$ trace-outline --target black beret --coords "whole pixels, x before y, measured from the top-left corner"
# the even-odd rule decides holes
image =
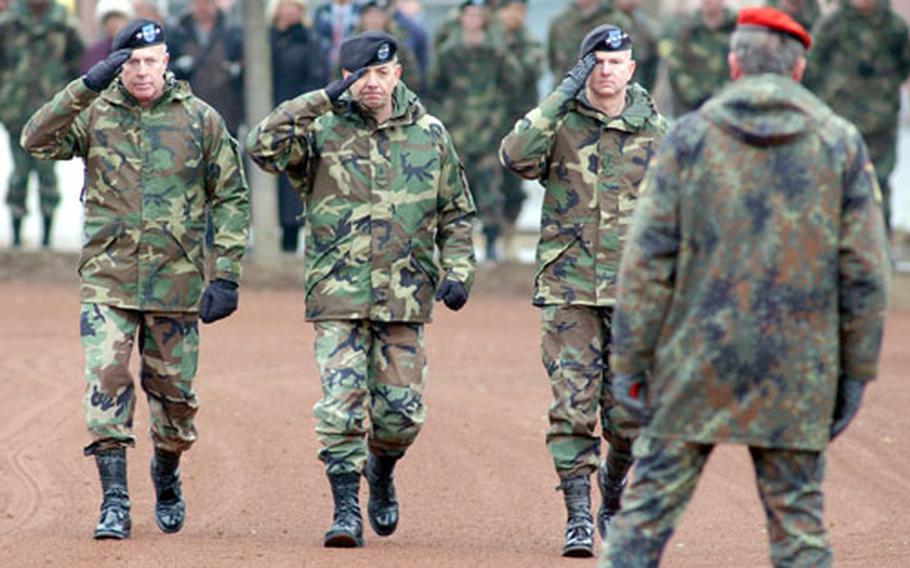
[[[388,8],[389,4],[388,0],[366,0],[359,4],[361,11],[365,11],[369,8],[374,8],[379,9],[384,11]]]
[[[499,7],[503,7],[513,3],[526,4],[528,3],[528,0],[500,0],[497,4]]]
[[[398,48],[395,38],[387,33],[379,31],[368,31],[347,38],[340,46],[339,61],[339,66],[343,69],[350,71],[355,71],[361,68],[377,64],[383,64],[393,60]]]
[[[462,10],[469,6],[478,6],[483,7],[487,6],[486,0],[463,0],[459,6],[459,9]]]
[[[602,24],[589,32],[585,37],[581,44],[579,51],[579,58],[583,57],[589,53],[595,51],[624,51],[632,48],[632,41],[628,34],[618,27],[610,24]]]
[[[151,20],[135,20],[130,22],[114,36],[111,47],[112,51],[124,48],[136,49],[164,43],[165,42],[164,29],[160,24]]]

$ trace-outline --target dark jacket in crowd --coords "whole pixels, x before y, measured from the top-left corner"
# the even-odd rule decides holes
[[[242,30],[238,27],[228,23],[224,14],[219,12],[217,21],[206,41],[199,36],[193,18],[188,13],[168,29],[168,43],[170,55],[170,67],[177,78],[188,81],[195,95],[214,107],[224,119],[231,134],[236,137],[238,128],[244,117],[242,70]]]

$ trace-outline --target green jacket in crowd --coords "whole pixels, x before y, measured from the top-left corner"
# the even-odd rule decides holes
[[[514,130],[501,141],[500,158],[505,166],[523,178],[539,180],[545,189],[541,220],[541,234],[537,249],[537,266],[533,299],[535,305],[567,304],[611,307],[616,301],[616,278],[627,227],[638,198],[639,186],[668,124],[657,111],[648,93],[636,84],[628,86],[626,107],[620,116],[611,118],[590,106],[584,91],[571,100],[557,90],[515,124]]]
[[[614,8],[611,0],[602,0],[598,8],[589,13],[582,13],[574,3],[570,3],[563,12],[554,19],[550,25],[547,42],[547,58],[549,67],[553,75],[554,84],[558,84],[569,70],[574,66],[578,59],[579,48],[587,33],[599,25],[608,23],[618,26],[629,33],[633,41],[633,45],[637,46],[639,39],[632,34],[634,27],[632,22],[626,14]]]
[[[644,431],[650,435],[707,444],[728,442],[767,448],[820,451],[828,444],[839,373],[864,382],[875,378],[887,299],[887,255],[880,194],[863,140],[857,130],[799,84],[778,74],[738,79],[699,110],[677,121],[661,144],[645,180],[622,261],[619,280],[620,300],[614,320],[612,370],[618,374],[647,373],[649,403],[654,417]]]
[[[83,246],[78,269],[82,279],[81,301],[134,310],[164,312],[197,312],[204,278],[205,207],[210,206],[214,231],[214,277],[239,282],[248,232],[250,204],[239,151],[218,113],[191,93],[188,83],[177,81],[168,72],[163,95],[146,109],[137,104],[118,80],[100,94],[88,89],[80,78],[71,82],[27,122],[20,143],[35,158],[66,160],[81,156],[85,164]]]
[[[660,36],[660,29],[656,22],[640,8],[636,8],[629,12],[622,12],[630,19],[631,27],[627,30],[633,42],[633,58],[636,62],[636,70],[631,81],[637,82],[650,92],[655,87],[660,59],[658,44]]]
[[[433,54],[428,88],[428,97],[432,110],[448,128],[458,151],[462,156],[495,155],[498,142],[509,120],[508,105],[515,92],[527,87],[522,83],[523,71],[516,56],[504,49],[501,43],[493,39],[492,34],[487,34],[485,41],[479,45],[469,46],[463,43],[459,29]]]
[[[24,0],[13,3],[6,12],[0,14],[0,122],[9,126],[11,131],[17,131],[43,102],[47,101],[79,74],[79,65],[84,48],[75,24],[68,18],[65,8],[50,1],[42,19],[36,20],[28,11]]]
[[[501,34],[501,40],[506,51],[515,55],[521,72],[516,82],[517,88],[511,89],[505,93],[507,99],[505,118],[501,134],[507,133],[516,118],[523,115],[538,104],[538,82],[543,72],[544,52],[542,44],[524,27],[514,33],[506,33],[500,26],[495,33]]]
[[[805,84],[836,112],[857,126],[866,137],[896,131],[900,104],[900,88],[910,73],[910,42],[907,25],[902,18],[890,10],[888,0],[882,0],[875,11],[867,14],[857,10],[844,0],[838,10],[823,19],[815,29],[807,67]]]
[[[736,13],[726,8],[724,18],[720,26],[715,29],[710,29],[704,25],[700,10],[682,20],[670,41],[666,44],[669,48],[666,57],[668,76],[674,96],[674,115],[679,116],[696,109],[725,85],[729,77],[727,58],[730,37],[736,26]]]
[[[445,278],[461,282],[470,290],[475,266],[472,237],[475,208],[455,149],[443,124],[426,112],[415,95],[400,82],[394,91],[392,116],[379,126],[354,103],[347,92],[333,105],[324,90],[309,92],[282,104],[251,131],[246,145],[252,160],[271,173],[285,171],[301,194],[305,212],[305,284],[307,320],[367,319],[390,322],[429,322],[441,266]]]
[[[810,33],[813,27],[820,17],[821,11],[818,0],[796,0],[797,8],[794,13],[787,12]],[[788,3],[778,0],[768,0],[767,5],[781,10],[781,4]],[[793,4],[795,0],[790,0],[788,4]]]

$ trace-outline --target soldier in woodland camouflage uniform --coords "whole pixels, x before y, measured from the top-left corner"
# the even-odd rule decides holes
[[[846,427],[858,411],[866,382],[875,378],[887,295],[886,241],[875,175],[860,133],[799,84],[811,38],[797,22],[773,8],[742,9],[731,45],[730,66],[733,83],[695,112],[679,120],[662,141],[644,184],[621,263],[612,357],[614,399],[643,425],[633,449],[636,466],[600,565],[618,567],[655,567],[716,443],[748,445],[767,519],[771,562],[776,566],[830,566],[831,558],[822,517],[826,445]]]
[[[455,148],[443,124],[426,113],[416,96],[401,82],[394,37],[382,32],[365,32],[343,42],[339,56],[344,78],[282,104],[250,133],[247,145],[252,159],[269,172],[286,171],[301,193],[306,217],[305,297],[307,319],[316,325],[315,350],[324,396],[315,406],[317,436],[323,446],[319,453],[331,485],[335,506],[332,526],[325,536],[326,547],[362,546],[362,523],[358,496],[360,475],[366,475],[370,491],[368,514],[373,530],[382,537],[394,533],[399,518],[392,473],[395,465],[418,435],[426,412],[421,398],[425,384],[424,324],[429,321],[434,295],[454,311],[464,306],[474,275],[472,232],[474,207]]]
[[[65,9],[49,0],[19,0],[0,16],[0,123],[4,124],[10,135],[13,170],[10,178],[6,200],[11,212],[12,222],[13,246],[20,246],[22,219],[27,214],[26,207],[28,182],[32,172],[37,173],[43,228],[42,246],[49,247],[54,213],[60,199],[53,162],[35,160],[16,145],[26,121],[42,102],[47,100],[70,80],[78,75],[78,69],[84,48],[75,25],[69,20]]]
[[[493,35],[487,27],[488,11],[481,0],[467,0],[461,4],[460,26],[434,54],[428,91],[433,106],[442,121],[449,127],[456,147],[464,162],[469,184],[481,218],[486,244],[486,260],[495,262],[498,258],[496,243],[505,221],[504,215],[505,199],[502,186],[503,173],[496,156],[497,144],[507,120],[507,104],[513,91],[528,88],[521,82],[523,73],[515,54],[505,48]]]
[[[555,91],[517,123],[501,144],[501,163],[526,179],[538,179],[545,187],[533,304],[542,307],[542,356],[553,390],[547,444],[561,482],[568,512],[563,554],[567,556],[591,556],[593,552],[593,523],[590,511],[590,474],[597,470],[602,499],[597,526],[604,537],[610,519],[617,511],[626,473],[631,465],[631,445],[636,425],[614,405],[609,393],[610,369],[605,365],[611,342],[611,323],[616,294],[615,281],[626,228],[638,197],[638,187],[668,123],[656,110],[647,92],[637,84],[627,85],[635,68],[629,36],[613,25],[596,27],[581,43],[578,62]],[[611,446],[606,461],[599,463],[600,443],[596,430],[598,405],[601,411],[602,434]]]
[[[680,23],[668,45],[669,49],[666,55],[668,76],[674,96],[675,115],[679,116],[696,109],[723,87],[728,77],[726,58],[730,36],[735,26],[735,14],[723,5],[723,0],[701,0],[701,8]]]
[[[633,41],[635,48],[636,71],[633,76],[633,80],[650,92],[655,86],[660,58],[658,48],[658,40],[660,36],[660,31],[657,24],[640,6],[640,0],[615,0],[614,5],[617,10],[628,17],[632,26],[628,31]]]
[[[239,152],[222,119],[211,107],[193,96],[186,83],[175,81],[166,68],[168,58],[160,25],[142,19],[127,25],[114,39],[110,56],[91,67],[84,77],[70,83],[28,121],[21,137],[22,146],[39,159],[70,159],[78,156],[85,162],[84,227],[79,273],[82,277],[80,335],[85,358],[85,417],[92,440],[84,452],[96,458],[104,496],[95,538],[127,538],[130,533],[129,499],[127,491],[125,447],[134,445],[132,426],[136,390],[127,365],[137,336],[141,362],[141,385],[149,401],[151,438],[155,446],[151,473],[156,491],[156,521],[163,532],[179,532],[185,516],[178,469],[180,454],[195,442],[194,418],[199,404],[192,385],[197,363],[198,337],[197,318],[208,324],[228,315],[236,308],[242,258],[247,238],[249,203]],[[214,278],[203,294],[205,210],[209,206],[214,220]]]
[[[818,0],[768,0],[766,5],[776,8],[792,17],[807,30],[811,30],[821,15],[821,11]]]
[[[404,33],[395,22],[389,11],[387,0],[368,0],[360,4],[359,23],[357,29],[358,33],[366,31],[383,31],[396,38],[399,46],[397,56],[402,68],[402,79],[412,92],[419,92],[422,88],[424,79],[415,53],[406,48],[403,43]]]
[[[516,117],[522,116],[538,103],[538,91],[537,84],[541,76],[544,60],[544,50],[540,42],[534,38],[525,25],[527,0],[504,0],[497,10],[493,34],[501,37],[505,50],[514,55],[521,69],[521,74],[518,81],[519,87],[505,93],[507,99],[505,117],[506,121],[502,127],[500,137],[509,131]],[[526,195],[523,188],[523,179],[510,171],[505,171],[502,177],[502,186],[504,202],[503,247],[506,260],[515,260],[516,252],[514,246],[515,223],[521,211]]]
[[[882,192],[886,226],[890,229],[890,176],[895,166],[896,156],[901,86],[910,73],[910,43],[907,25],[900,16],[890,10],[888,0],[851,0],[842,2],[838,10],[821,21],[815,31],[815,43],[809,54],[806,85],[835,111],[858,127],[868,146]]]
[[[577,49],[583,39],[591,30],[600,25],[609,23],[627,30],[633,28],[633,23],[627,15],[614,8],[612,0],[574,0],[572,4],[566,6],[565,10],[553,20],[548,31],[547,46],[547,61],[556,83],[575,65],[577,59]]]

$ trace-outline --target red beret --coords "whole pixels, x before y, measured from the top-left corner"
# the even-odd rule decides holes
[[[807,50],[811,44],[811,36],[804,28],[789,15],[779,10],[769,7],[753,7],[740,10],[737,21],[737,26],[752,26],[765,28],[789,35],[802,43]]]

